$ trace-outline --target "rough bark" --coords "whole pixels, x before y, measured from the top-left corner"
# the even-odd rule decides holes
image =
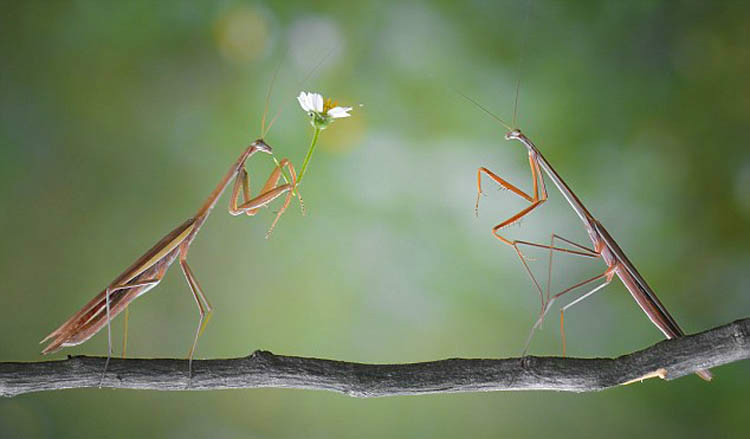
[[[643,350],[615,358],[592,358],[528,357],[500,359],[451,359],[411,364],[365,364],[323,359],[276,355],[266,351],[257,351],[244,358],[193,361],[193,377],[188,381],[188,363],[182,359],[112,359],[101,386],[111,388],[144,389],[169,391],[234,389],[239,388],[293,388],[335,391],[354,397],[372,397],[437,393],[520,390],[549,390],[579,392],[597,391],[656,376],[670,381],[699,370],[750,358],[750,317],[697,334],[660,342]],[[0,363],[0,395],[8,397],[34,392],[99,386],[105,358],[78,356],[66,360],[25,363],[12,362]]]

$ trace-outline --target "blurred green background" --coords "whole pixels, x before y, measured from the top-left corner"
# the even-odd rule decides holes
[[[271,99],[271,115],[283,110],[267,138],[277,154],[301,164],[312,130],[294,98],[300,90],[318,91],[356,109],[324,132],[302,188],[308,215],[292,205],[269,240],[263,239],[276,207],[253,218],[228,216],[225,196],[192,247],[189,260],[216,311],[197,348],[199,358],[243,356],[255,350],[365,362],[412,362],[454,357],[518,356],[540,304],[514,252],[490,236],[490,228],[525,204],[489,184],[475,219],[476,168],[484,165],[524,188],[531,187],[526,155],[520,144],[503,141],[504,128],[451,89],[475,98],[503,118],[512,119],[515,84],[520,76],[519,125],[620,243],[685,330],[692,333],[748,316],[750,309],[750,189],[748,2],[498,2],[137,2],[76,2],[4,2],[0,21],[0,228],[0,309],[0,361],[41,361],[39,342],[167,232],[193,214],[246,145],[259,134],[265,95],[277,65],[281,65]],[[278,389],[175,393],[91,389],[27,395],[0,401],[0,437],[340,437],[599,437],[748,437],[750,367],[744,362],[717,368],[711,385],[691,376],[669,383],[656,380],[599,393],[578,395],[549,392],[464,394],[358,400],[331,393]],[[566,320],[570,356],[617,356],[663,339],[619,283],[614,285],[570,310]],[[184,357],[191,342],[198,312],[180,271],[173,268],[162,283],[131,306],[129,356]],[[586,243],[580,223],[554,190],[549,202],[510,234],[545,242],[552,231]],[[559,289],[602,270],[602,263],[557,257],[553,285]],[[535,355],[559,355],[561,348],[555,311],[530,348]],[[104,332],[85,344],[53,355],[106,353]],[[269,156],[253,158],[250,168],[256,189],[272,167]],[[545,273],[546,253],[531,253],[537,273]],[[113,323],[118,352],[121,320]],[[300,85],[322,58],[322,66]]]

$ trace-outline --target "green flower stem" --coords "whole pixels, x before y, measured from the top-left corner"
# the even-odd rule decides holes
[[[301,170],[299,176],[297,180],[297,185],[300,184],[304,176],[309,162],[316,146],[321,129],[317,127],[314,130],[313,138],[312,139],[311,144],[303,162]]]

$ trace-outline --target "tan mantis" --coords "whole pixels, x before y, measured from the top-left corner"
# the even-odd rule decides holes
[[[204,203],[194,215],[170,232],[139,258],[100,293],[58,328],[45,337],[41,343],[51,340],[41,353],[48,354],[66,347],[78,345],[88,340],[106,325],[108,336],[108,355],[103,374],[103,378],[112,355],[111,320],[126,308],[128,304],[157,285],[173,262],[177,259],[198,307],[200,317],[189,353],[189,377],[192,371],[192,361],[197,342],[213,309],[206,297],[187,261],[189,248],[223,192],[234,178],[234,185],[229,210],[232,215],[253,215],[283,194],[287,195],[271,226],[270,232],[289,204],[297,184],[296,174],[293,165],[285,158],[274,169],[256,198],[250,198],[249,178],[245,166],[246,161],[257,152],[272,154],[272,149],[263,139],[270,126],[266,130],[264,114],[261,131],[263,135],[248,146],[235,161]],[[287,168],[292,181],[279,185],[282,168]],[[241,187],[244,200],[238,206]]]
[[[484,173],[499,185],[529,202],[529,205],[492,228],[492,233],[500,242],[513,247],[541,297],[542,309],[539,318],[533,327],[526,343],[526,351],[534,331],[542,322],[552,303],[563,295],[584,286],[602,280],[599,285],[562,307],[560,311],[560,321],[564,356],[565,342],[563,322],[565,310],[578,303],[608,285],[616,275],[619,278],[642,310],[667,338],[676,338],[685,334],[620,247],[599,221],[595,219],[529,138],[518,129],[513,128],[472,99],[463,96],[497,120],[509,130],[505,135],[505,140],[517,140],[527,149],[533,184],[533,195],[528,194],[484,167],[479,168],[477,174],[477,199],[474,211],[478,212],[479,198],[482,193],[481,180]],[[520,240],[510,240],[498,232],[505,227],[515,223],[545,202],[548,196],[542,171],[550,179],[582,222],[592,243],[591,248],[554,234],[549,245]],[[521,245],[547,249],[550,253],[550,265],[553,251],[596,259],[601,258],[608,268],[603,273],[580,282],[551,296],[549,292],[549,279],[551,268],[548,274],[547,292],[546,298],[519,247]],[[696,374],[706,381],[710,381],[713,375],[707,370],[700,370]],[[568,248],[555,246],[556,239],[572,247]]]
[[[339,107],[329,99],[325,100],[317,93],[300,93],[297,100],[310,117],[314,130],[312,142],[305,157],[299,179],[291,162],[286,158],[276,162],[276,166],[256,197],[251,198],[249,178],[245,165],[246,161],[257,152],[272,154],[271,147],[263,140],[276,118],[272,119],[267,128],[265,124],[271,88],[269,87],[264,114],[261,123],[261,137],[251,143],[236,160],[195,215],[170,232],[128,268],[87,304],[58,328],[43,339],[42,343],[52,339],[42,354],[53,353],[65,347],[78,345],[88,340],[106,324],[108,339],[108,354],[102,378],[106,372],[112,353],[111,320],[127,308],[128,304],[157,285],[173,262],[178,258],[184,275],[198,307],[200,317],[188,356],[188,377],[192,375],[192,360],[199,336],[203,331],[213,309],[200,286],[187,261],[189,247],[225,189],[234,180],[229,209],[230,214],[235,216],[245,214],[251,216],[283,194],[287,194],[266,235],[268,237],[295,195],[302,205],[302,199],[298,189],[315,148],[320,132],[338,118],[348,117],[351,107]],[[289,179],[283,172],[284,167],[289,173]],[[241,192],[244,202],[238,204]],[[282,176],[286,183],[278,184]]]

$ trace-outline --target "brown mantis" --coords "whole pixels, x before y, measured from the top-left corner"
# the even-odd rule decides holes
[[[336,119],[347,117],[351,107],[337,107],[330,99],[326,101],[317,93],[300,93],[297,100],[310,117],[314,128],[313,139],[304,161],[299,179],[291,162],[285,158],[279,161],[257,196],[252,199],[248,174],[245,167],[246,161],[257,152],[272,154],[271,147],[262,139],[275,121],[275,117],[266,129],[265,120],[271,88],[269,88],[264,115],[261,122],[261,137],[250,144],[237,159],[195,215],[170,232],[158,242],[80,310],[58,328],[43,339],[42,343],[51,339],[50,343],[41,353],[46,354],[55,352],[65,347],[78,345],[88,340],[106,324],[108,339],[108,355],[102,378],[106,372],[112,353],[111,320],[127,308],[128,304],[157,285],[173,262],[179,258],[181,268],[198,307],[200,317],[188,358],[188,376],[191,377],[193,356],[200,335],[203,331],[213,309],[200,286],[187,261],[189,247],[225,189],[234,180],[229,209],[230,214],[235,216],[245,214],[251,216],[285,193],[286,197],[267,233],[267,238],[290,203],[292,196],[296,195],[302,207],[302,199],[298,189],[318,140],[320,132]],[[289,173],[289,179],[283,172],[284,167]],[[285,184],[278,184],[281,177],[285,180]],[[243,203],[237,203],[242,194]]]
[[[492,228],[492,234],[503,243],[513,247],[539,293],[542,301],[542,310],[539,318],[533,327],[526,343],[527,348],[535,329],[540,325],[553,302],[565,294],[584,286],[602,280],[600,284],[561,308],[560,320],[564,354],[565,342],[563,323],[565,310],[578,303],[608,285],[616,275],[651,321],[656,325],[667,338],[676,338],[685,334],[620,247],[599,221],[597,221],[545,158],[531,140],[518,129],[514,129],[476,102],[467,98],[481,109],[502,123],[509,131],[505,135],[505,140],[517,140],[527,149],[533,184],[533,195],[528,194],[484,167],[478,168],[477,181],[478,192],[475,210],[478,211],[479,198],[482,193],[481,182],[482,173],[486,175],[502,187],[528,201],[529,205]],[[547,175],[582,222],[592,243],[592,248],[553,234],[549,245],[520,240],[510,240],[498,232],[505,227],[516,223],[546,201],[548,196],[542,171]],[[550,265],[553,251],[596,259],[601,258],[608,267],[603,273],[575,284],[549,297],[549,278],[548,278],[546,299],[539,283],[536,279],[519,247],[520,245],[548,249],[550,253]],[[696,373],[705,381],[710,381],[713,375],[707,370],[701,370]],[[573,248],[557,247],[554,240],[558,240]]]
[[[194,216],[188,219],[169,233],[138,259],[101,292],[58,328],[43,339],[41,343],[51,340],[41,353],[46,354],[55,352],[65,347],[78,345],[88,340],[106,325],[108,338],[108,355],[102,378],[106,372],[112,353],[110,321],[126,308],[128,304],[157,285],[173,262],[177,259],[198,307],[200,317],[189,353],[189,377],[192,371],[192,361],[197,342],[213,309],[205,295],[187,261],[189,248],[223,192],[234,178],[235,180],[229,210],[234,215],[246,214],[251,216],[287,191],[287,196],[272,225],[271,230],[289,204],[297,182],[294,166],[285,158],[275,167],[258,196],[250,198],[249,180],[245,165],[246,161],[257,152],[272,154],[271,148],[261,137],[250,144],[239,156]],[[291,182],[278,185],[281,171],[285,166],[291,175]],[[244,201],[238,205],[241,186]],[[262,128],[264,135],[268,131]]]

